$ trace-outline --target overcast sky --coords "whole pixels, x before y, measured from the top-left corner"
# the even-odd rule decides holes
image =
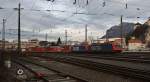
[[[139,22],[143,23],[147,20],[150,14],[150,0],[88,0],[89,2],[87,5],[87,0],[77,0],[76,4],[73,4],[74,0],[56,0],[53,2],[45,0],[0,0],[0,21],[1,19],[0,25],[0,29],[2,29],[2,19],[5,18],[7,19],[6,25],[7,33],[7,38],[12,39],[17,39],[16,33],[15,29],[17,29],[17,10],[12,9],[16,7],[17,9],[19,1],[21,3],[21,7],[23,8],[21,11],[21,25],[22,35],[22,39],[30,39],[38,37],[39,38],[43,40],[44,40],[44,36],[47,32],[48,36],[48,40],[55,40],[60,36],[63,40],[65,31],[66,29],[68,32],[69,40],[78,40],[82,41],[85,33],[84,32],[84,28],[86,23],[88,26],[88,33],[89,37],[92,36],[95,38],[100,37],[104,35],[106,30],[107,29],[114,25],[116,25],[120,23],[120,16],[123,15],[123,21],[126,22],[132,22],[134,23]],[[103,5],[104,1],[105,3],[104,8]],[[126,6],[126,2],[127,4],[127,9]],[[139,18],[136,17],[141,17]]]

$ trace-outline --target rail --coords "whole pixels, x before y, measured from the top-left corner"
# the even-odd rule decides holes
[[[80,59],[71,57],[63,56],[65,57],[61,56],[57,56],[59,55],[53,56],[48,55],[50,56],[41,56],[43,55],[37,57],[47,58],[51,58],[55,60],[60,62],[64,62],[73,64],[81,66],[92,69],[99,71],[103,71],[110,72],[116,74],[127,76],[140,79],[146,80],[150,81],[150,71],[141,70],[137,69],[130,68],[119,66],[118,66],[107,64],[96,62],[91,61],[87,60]]]
[[[47,67],[37,64],[35,64],[35,63],[24,60],[21,59],[21,60],[18,58],[12,61],[20,65],[25,68],[31,72],[35,75],[37,79],[42,80],[45,82],[58,82],[56,81],[64,82],[62,81],[69,82],[76,82],[74,78],[72,80],[72,77],[68,79],[68,76],[64,74],[62,74],[54,70],[50,69],[47,68]],[[32,69],[34,68],[26,66],[26,63],[31,64],[33,67],[34,65],[40,67],[38,68],[43,68],[51,71],[56,72],[56,74],[50,75],[51,76],[45,74],[45,75],[38,73],[36,73],[38,72]],[[53,79],[51,78],[54,77]],[[80,82],[79,80],[78,82]]]

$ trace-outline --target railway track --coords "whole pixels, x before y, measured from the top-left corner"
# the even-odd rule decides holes
[[[150,64],[150,55],[146,54],[135,54],[131,53],[133,54],[129,53],[131,54],[123,53],[121,53],[117,54],[119,53],[113,54],[101,54],[103,53],[99,54],[86,54],[80,53],[76,54],[74,53],[71,53],[67,54],[69,56],[79,57],[90,58],[103,59],[112,60],[123,61],[128,62],[141,63]],[[57,55],[66,55],[66,54],[54,54]]]
[[[26,58],[22,57],[21,59],[22,61],[26,61],[34,63],[38,65],[44,66],[44,67],[56,70],[62,72],[60,73],[65,73],[67,75],[73,76],[73,77],[82,79],[83,80],[87,82],[109,82],[107,81],[111,82],[115,82],[113,81],[117,82],[137,82],[137,80],[132,78],[128,78],[128,81],[127,80],[123,78],[118,75],[116,75],[108,73],[98,71],[86,68],[82,66],[72,64],[63,62],[58,62],[52,59],[49,58],[45,59],[47,58],[35,57],[30,57]],[[108,77],[106,78],[101,78],[103,77]],[[144,81],[139,81],[142,82]]]
[[[54,70],[49,69],[44,66],[40,65],[30,62],[24,60],[16,59],[12,61],[20,65],[31,72],[35,75],[34,81],[31,82],[85,82],[83,81],[79,81],[79,79],[76,79],[69,76],[61,73]]]
[[[135,78],[140,79],[147,80],[145,81],[150,81],[150,70],[144,70],[133,68],[118,66],[109,64],[101,63],[94,61],[91,60],[93,59],[85,58],[76,57],[62,56],[57,55],[55,56],[53,55],[52,57],[51,55],[47,56],[44,55],[42,56],[42,55],[37,57],[39,57],[45,58],[46,59],[51,58],[57,61],[62,62],[69,63],[81,66],[92,69],[99,71],[103,71],[110,72],[114,74],[118,74],[121,75]]]
[[[103,59],[112,60],[123,61],[128,62],[141,63],[150,64],[150,55],[146,54],[135,54],[137,53],[133,54],[134,53],[130,54],[132,53],[129,54],[125,53],[117,54],[119,53],[115,54],[74,54],[70,53],[68,54],[66,55],[70,56],[80,57],[89,58]],[[60,53],[58,54],[59,53],[55,54],[56,55],[65,55],[67,54],[62,54]],[[37,53],[33,53],[36,55],[37,55]],[[40,56],[42,54],[41,52]],[[48,53],[45,54],[48,55]]]
[[[141,63],[150,64],[150,56],[147,57],[147,55],[145,56],[146,55],[141,56],[143,55],[139,56],[124,56],[126,55],[119,56],[106,55],[108,56],[103,55],[105,56],[101,55],[103,56],[97,55],[72,55],[70,56],[79,57],[90,58],[103,59],[112,60],[123,61],[128,62]]]

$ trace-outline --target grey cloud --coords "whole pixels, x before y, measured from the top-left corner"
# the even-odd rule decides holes
[[[22,30],[27,30],[26,34],[33,35],[29,33],[27,32],[33,32],[32,31],[33,29],[37,29],[35,30],[42,29],[40,30],[45,31],[50,28],[54,29],[63,28],[68,25],[69,27],[71,24],[71,28],[85,27],[83,26],[87,23],[90,27],[88,28],[93,28],[97,31],[98,30],[105,30],[109,28],[109,26],[112,26],[120,23],[120,15],[124,15],[124,18],[123,18],[125,22],[135,22],[139,21],[142,22],[146,21],[149,16],[150,12],[149,11],[149,5],[150,1],[148,0],[128,0],[128,7],[129,8],[125,9],[125,1],[123,0],[105,0],[106,2],[106,6],[102,8],[102,4],[103,0],[89,0],[89,3],[87,7],[86,4],[84,0],[79,0],[76,5],[72,5],[74,0],[56,0],[56,1],[52,3],[45,0],[0,0],[0,8],[6,8],[4,9],[0,9],[0,20],[4,19],[2,18],[7,18],[7,23],[6,25],[9,30],[11,28],[16,29],[17,27],[17,11],[14,11],[13,8],[17,8],[18,6],[19,1],[20,1],[24,10],[22,10],[21,20],[21,24]],[[45,11],[47,10],[62,10],[60,11]],[[86,13],[84,14],[72,14],[74,13]],[[1,21],[0,24],[0,30],[2,26],[2,25]],[[137,10],[138,7],[141,10]],[[141,17],[138,20],[137,17]],[[58,33],[54,34],[57,35]]]

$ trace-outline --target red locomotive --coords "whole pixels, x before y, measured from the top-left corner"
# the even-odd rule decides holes
[[[63,48],[59,46],[51,46],[49,47],[32,47],[28,49],[28,52],[46,52],[57,53],[62,52]]]

